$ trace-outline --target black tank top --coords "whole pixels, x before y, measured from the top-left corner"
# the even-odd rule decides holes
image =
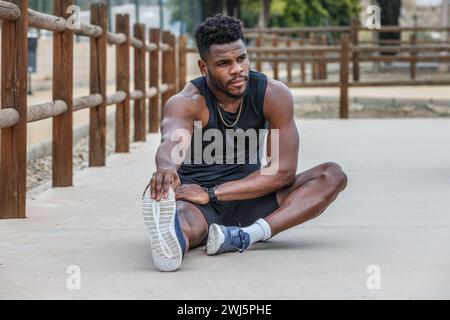
[[[182,183],[193,183],[209,187],[229,181],[241,179],[253,172],[260,169],[265,136],[267,132],[268,125],[263,112],[263,105],[267,82],[267,77],[261,73],[250,71],[247,87],[243,100],[242,110],[239,120],[233,128],[226,127],[220,118],[217,102],[209,88],[205,77],[199,77],[191,81],[205,99],[209,114],[209,118],[206,126],[202,128],[200,121],[195,124],[191,141],[185,160],[177,170]],[[226,123],[233,124],[237,118],[239,109],[234,113],[226,112],[221,107],[220,111]]]

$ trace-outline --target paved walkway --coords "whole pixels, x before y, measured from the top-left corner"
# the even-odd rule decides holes
[[[320,218],[290,230],[244,253],[208,257],[202,248],[189,252],[179,272],[159,273],[152,265],[147,232],[140,215],[140,196],[154,168],[154,153],[159,140],[158,135],[149,135],[148,143],[134,143],[131,154],[116,154],[107,159],[107,167],[86,169],[74,176],[75,187],[48,190],[39,194],[29,193],[28,220],[0,220],[0,298],[67,299],[72,298],[129,299],[247,299],[308,299],[312,298],[363,299],[401,298],[408,299],[450,298],[450,120],[307,120],[299,122],[301,141],[300,171],[329,160],[340,163],[349,176],[349,187]],[[81,271],[81,290],[69,290],[66,285],[68,266],[77,265]],[[377,265],[381,272],[381,290],[368,290],[366,283],[368,278],[367,267]]]

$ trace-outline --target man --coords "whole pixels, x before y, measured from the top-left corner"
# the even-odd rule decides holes
[[[299,146],[299,137],[293,114],[293,96],[284,84],[251,70],[240,21],[231,17],[218,15],[207,19],[195,29],[195,38],[200,56],[198,65],[203,76],[189,82],[181,92],[170,98],[164,107],[162,126],[162,139],[156,155],[156,170],[144,194],[143,207],[144,219],[150,231],[152,256],[156,267],[162,271],[172,271],[178,269],[187,250],[206,243],[207,255],[236,251],[242,252],[258,241],[266,240],[285,230],[319,216],[346,186],[347,178],[339,165],[330,162],[322,164],[296,175]],[[264,135],[249,134],[266,129],[270,130],[267,136],[267,165],[262,167],[260,154]],[[234,133],[245,134],[239,146],[234,145]],[[194,159],[209,153],[214,159]],[[256,137],[253,150],[248,139]],[[200,131],[202,140],[198,140],[195,135]]]

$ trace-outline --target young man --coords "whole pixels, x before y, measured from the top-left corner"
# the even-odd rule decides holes
[[[299,149],[299,137],[293,114],[293,98],[288,88],[283,84],[255,71],[251,72],[240,21],[231,17],[216,15],[196,27],[195,38],[201,59],[198,65],[203,76],[189,82],[181,92],[171,98],[164,107],[162,126],[162,140],[156,155],[156,169],[144,194],[144,219],[150,231],[153,261],[159,270],[170,271],[178,269],[187,250],[206,243],[207,254],[211,255],[235,251],[242,252],[258,241],[266,240],[285,230],[319,216],[346,186],[347,178],[339,165],[330,162],[322,164],[296,175]],[[260,157],[264,141],[264,133],[267,127],[269,131],[267,138],[267,165],[262,167]],[[259,130],[263,135],[254,134]]]

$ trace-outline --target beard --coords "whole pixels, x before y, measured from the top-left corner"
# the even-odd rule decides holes
[[[208,70],[208,79],[211,86],[215,89],[223,93],[229,97],[236,100],[240,100],[245,94],[247,90],[248,82],[248,76],[246,76],[245,90],[242,93],[238,94],[234,94],[228,90],[226,86],[221,83],[218,79],[214,77],[212,73]]]

